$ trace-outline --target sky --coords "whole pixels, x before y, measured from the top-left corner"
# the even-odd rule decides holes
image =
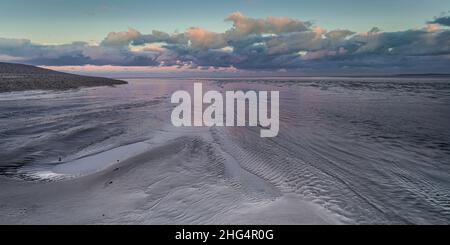
[[[449,63],[450,48],[449,33],[450,0],[386,0],[370,1],[360,0],[270,1],[266,0],[190,1],[103,0],[75,1],[51,0],[0,0],[0,61],[24,63],[66,69],[92,71],[97,65],[102,72],[107,68],[113,71],[119,71],[125,67],[151,72],[157,68],[174,72],[166,66],[174,66],[180,69],[208,71],[216,69],[222,72],[238,70],[292,72],[309,74],[336,73],[361,74],[372,73],[406,73],[414,71],[436,73],[444,72]]]

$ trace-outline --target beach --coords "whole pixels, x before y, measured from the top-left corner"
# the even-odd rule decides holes
[[[0,99],[0,160],[0,224],[448,224],[450,220],[450,168],[449,164],[450,80],[443,78],[318,78],[225,79],[127,79],[128,84],[112,87],[83,88],[60,91],[30,91],[3,93]],[[260,138],[260,127],[174,127],[170,121],[170,114],[175,105],[169,102],[173,91],[192,90],[194,82],[202,82],[205,90],[227,91],[232,90],[280,91],[280,129],[277,138]]]

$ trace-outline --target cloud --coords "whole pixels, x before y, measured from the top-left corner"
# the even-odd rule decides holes
[[[444,26],[450,27],[450,16],[441,16],[436,18],[432,21],[428,22],[430,24],[438,24]]]
[[[112,32],[108,34],[106,38],[102,41],[102,45],[107,46],[119,46],[117,47],[125,46],[129,45],[132,41],[140,37],[141,37],[141,33],[136,30],[132,28],[129,28],[128,31],[120,32]]]
[[[144,51],[134,52],[127,48],[118,48],[117,46],[103,45],[90,45],[85,42],[74,42],[70,44],[56,45],[47,45],[35,44],[28,40],[20,39],[6,39],[2,38],[0,41],[0,55],[4,56],[8,56],[10,61],[14,58],[19,59],[26,63],[38,65],[85,65],[89,64],[98,65],[149,65],[158,65],[156,62],[157,54],[154,52],[148,52]]]
[[[171,43],[186,43],[187,41],[184,36],[183,34],[175,34],[171,35],[165,32],[161,31],[153,30],[151,34],[142,34],[132,40],[132,45],[142,45],[148,43],[162,42]]]
[[[195,49],[213,49],[222,48],[226,46],[227,44],[225,40],[224,35],[222,34],[211,32],[203,28],[191,28],[185,33],[186,37],[190,42],[191,40],[190,46]]]
[[[147,34],[131,28],[122,32],[110,32],[98,45],[81,42],[59,45],[51,45],[37,44],[25,39],[0,38],[0,60],[21,62],[38,65],[57,66],[78,66],[95,65],[99,66],[188,67],[192,69],[203,68],[227,68],[251,70],[299,70],[307,72],[381,72],[392,71],[415,72],[420,70],[438,72],[445,72],[450,64],[450,30],[441,26],[448,26],[448,17],[439,17],[428,23],[421,29],[415,29],[393,32],[384,32],[376,27],[364,33],[358,33],[345,29],[327,30],[310,22],[284,17],[250,18],[239,12],[234,12],[225,19],[233,24],[229,29],[221,33],[212,31],[199,27],[192,27],[181,33],[169,33],[155,30]]]
[[[408,56],[418,56],[420,55],[427,56],[445,55],[450,54],[450,32],[448,31],[430,32],[426,30],[406,30],[408,31],[392,32],[386,32],[378,33],[375,35],[359,35],[352,38],[347,43],[353,43],[359,46],[354,52],[354,54],[370,54]]]
[[[341,40],[346,38],[354,34],[355,34],[355,32],[348,30],[334,30],[325,34],[326,37],[333,40]]]
[[[241,12],[236,12],[229,15],[225,20],[233,22],[233,26],[231,30],[228,31],[228,35],[233,36],[243,36],[251,34],[276,34],[292,32],[299,32],[308,30],[312,24],[309,22],[304,22],[297,20],[285,17],[268,17],[265,19],[257,19],[251,18],[244,16]]]

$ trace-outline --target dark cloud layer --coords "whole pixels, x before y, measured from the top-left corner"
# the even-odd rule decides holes
[[[432,24],[436,24],[444,26],[450,26],[450,16],[441,16],[436,18],[432,21],[428,22],[428,23]]]
[[[0,38],[0,60],[52,66],[73,65],[161,66],[220,67],[230,67],[249,70],[280,70],[326,71],[375,72],[392,71],[405,72],[416,71],[445,72],[450,65],[450,30],[446,28],[450,23],[450,17],[444,16],[436,18],[423,28],[394,32],[383,32],[376,27],[365,33],[356,33],[350,30],[342,29],[328,31],[307,21],[302,21],[284,17],[269,17],[262,19],[249,18],[236,11],[226,18],[233,26],[221,34],[198,27],[191,28],[182,33],[171,34],[160,31],[144,34],[132,28],[122,32],[111,32],[97,45],[80,42],[62,45],[44,45],[32,43],[31,40]]]

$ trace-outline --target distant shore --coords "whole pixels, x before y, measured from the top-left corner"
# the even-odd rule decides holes
[[[83,87],[106,86],[110,86],[124,84],[128,84],[125,81],[107,78],[77,75],[55,71],[29,65],[6,63],[0,63],[0,92],[7,92],[31,90],[63,90]]]

